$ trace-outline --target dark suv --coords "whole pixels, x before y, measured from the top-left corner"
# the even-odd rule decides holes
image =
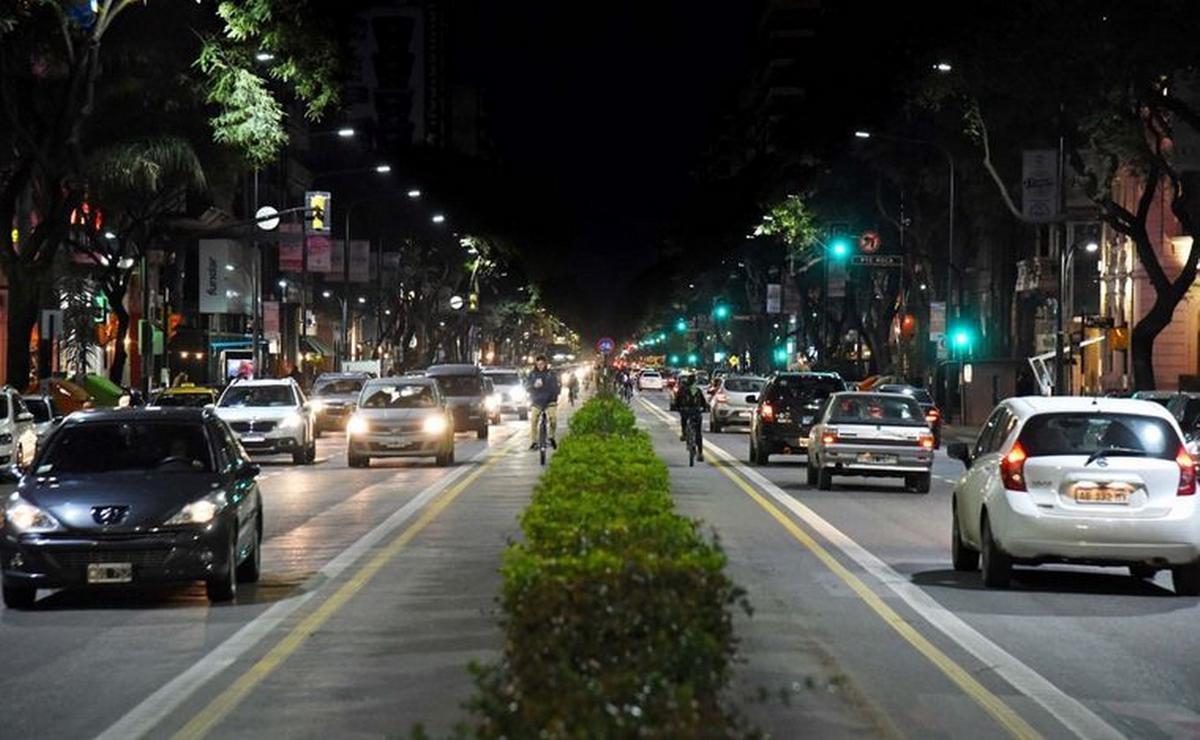
[[[806,454],[809,432],[817,417],[823,401],[834,393],[846,390],[845,382],[835,373],[789,373],[777,373],[768,382],[757,399],[757,405],[751,419],[749,460],[752,464],[767,465],[770,454]]]

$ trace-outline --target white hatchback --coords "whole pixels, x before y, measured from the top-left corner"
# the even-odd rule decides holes
[[[662,390],[664,386],[664,380],[659,372],[651,370],[647,370],[642,372],[638,379],[638,386],[639,390]]]
[[[958,443],[947,446],[950,456],[962,460],[968,469],[955,486],[952,501],[952,551],[955,570],[974,571],[982,565],[984,585],[1004,588],[1010,581],[1012,564],[1072,563],[1128,567],[1135,578],[1147,578],[1169,567],[1177,594],[1200,595],[1200,509],[1197,504],[1196,463],[1186,449],[1176,420],[1164,407],[1150,401],[1104,398],[1056,397],[1024,397],[1005,400],[992,413],[973,446]]]

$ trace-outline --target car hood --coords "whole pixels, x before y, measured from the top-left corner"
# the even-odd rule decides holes
[[[481,405],[484,401],[485,396],[449,396],[445,398],[448,405],[457,407]]]
[[[217,416],[226,421],[267,420],[281,420],[300,410],[296,407],[287,406],[285,407],[217,407],[216,412]]]
[[[103,532],[136,532],[161,525],[188,503],[220,489],[221,477],[212,473],[146,471],[81,475],[67,474],[62,475],[26,476],[18,487],[18,494],[27,501],[48,511],[68,529]],[[128,507],[126,514],[118,524],[106,526],[97,523],[93,517],[93,507]]]
[[[413,421],[422,420],[431,415],[444,413],[437,408],[404,408],[400,409],[382,408],[359,408],[357,414],[362,417],[374,421]]]
[[[312,399],[313,401],[327,404],[340,405],[355,405],[360,395],[356,392],[347,394],[325,394],[314,396]]]

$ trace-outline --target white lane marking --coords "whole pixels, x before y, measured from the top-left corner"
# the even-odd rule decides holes
[[[935,599],[835,527],[814,511],[789,495],[778,486],[718,446],[707,442],[704,447],[713,449],[747,479],[751,481],[903,600],[916,613],[1003,679],[1019,692],[1036,702],[1074,734],[1084,739],[1109,738],[1116,740],[1125,736],[1102,718],[966,623],[939,603]],[[674,420],[659,409],[644,401],[660,419],[674,424]]]
[[[320,587],[274,604],[180,674],[147,697],[98,736],[98,740],[123,740],[144,737],[186,702],[205,684],[232,664],[261,641],[285,619],[305,604],[319,591]],[[377,526],[350,545],[317,572],[328,582],[351,566],[371,548],[414,516],[442,491],[474,469],[474,465],[463,465],[433,483]],[[469,459],[473,463],[483,460],[493,448],[488,446]],[[389,480],[375,486],[387,486],[402,474],[398,473]]]

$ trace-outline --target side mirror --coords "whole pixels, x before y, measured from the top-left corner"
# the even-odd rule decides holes
[[[260,465],[253,463],[245,463],[238,468],[236,472],[236,478],[240,480],[251,480],[255,478],[260,474],[261,470]]]
[[[952,458],[960,461],[968,468],[972,465],[971,453],[968,444],[961,442],[951,442],[946,447],[948,456]]]
[[[33,414],[27,411],[19,413],[16,417],[17,422],[32,422],[34,418]]]
[[[757,404],[759,399],[757,395],[748,395],[745,401],[749,404]]]

